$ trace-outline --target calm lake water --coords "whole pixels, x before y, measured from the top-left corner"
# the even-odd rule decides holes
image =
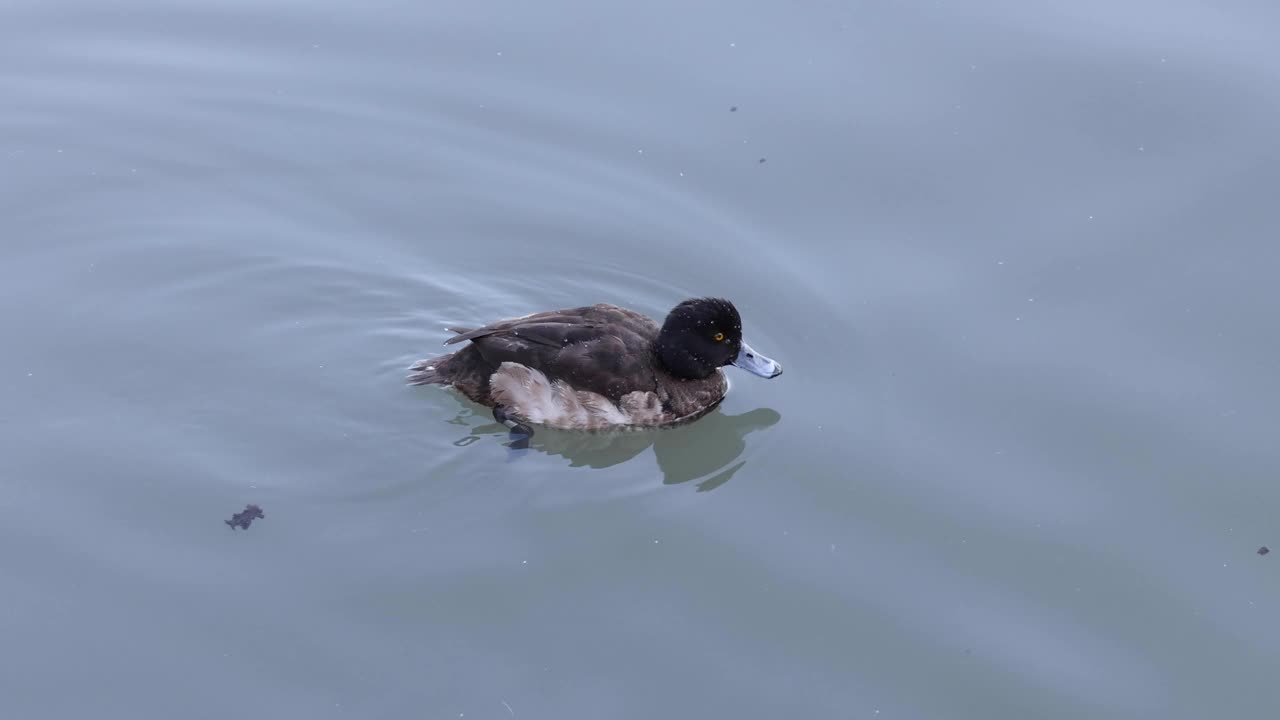
[[[1280,272],[1280,6],[1270,2],[980,0],[976,2],[439,2],[10,0],[0,12],[0,518],[0,716],[26,718],[735,718],[1274,718],[1280,715],[1280,554],[1279,514]],[[722,408],[688,428],[611,438],[544,431],[519,455],[487,412],[444,389],[406,387],[405,367],[440,350],[446,329],[558,307],[613,301],[656,316],[693,295],[727,295],[741,308],[749,342],[788,368],[773,382],[730,369],[732,392]],[[245,532],[222,523],[250,502],[266,513]]]

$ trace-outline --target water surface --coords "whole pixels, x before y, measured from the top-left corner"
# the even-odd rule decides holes
[[[0,707],[5,717],[610,718],[1273,718],[1280,709],[1277,557],[1254,554],[1260,544],[1278,546],[1276,269],[1280,12],[1267,3],[831,2],[785,3],[408,3],[16,0],[0,22],[0,319],[5,351],[0,354],[0,595]],[[488,413],[444,389],[405,387],[405,367],[438,351],[447,327],[604,300],[658,316],[690,295],[727,295],[741,308],[750,343],[788,368],[770,383],[732,370],[733,393],[719,410],[685,429],[608,438],[541,432],[531,452],[512,456]],[[246,532],[221,523],[249,502],[266,511]]]

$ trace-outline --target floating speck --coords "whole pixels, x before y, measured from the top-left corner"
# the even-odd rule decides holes
[[[1257,550],[1257,554],[1263,556],[1267,555],[1270,551],[1267,546],[1262,546]]]
[[[261,519],[265,517],[264,513],[260,507],[253,504],[248,504],[243,511],[234,514],[232,518],[224,521],[229,526],[234,530],[237,528],[247,530],[254,519]]]
[[[738,108],[737,106],[731,106],[729,110],[731,112],[737,112]]]
[[[767,158],[763,158],[763,157],[758,160],[759,165],[760,164],[764,164],[767,160]]]

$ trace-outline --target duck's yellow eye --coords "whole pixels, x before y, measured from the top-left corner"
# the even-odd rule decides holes
[[[723,333],[717,332],[713,337],[716,342],[720,342],[724,340],[725,336]]]

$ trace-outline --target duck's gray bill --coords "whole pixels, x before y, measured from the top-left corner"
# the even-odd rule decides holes
[[[742,341],[740,352],[732,364],[737,367],[762,377],[772,378],[781,374],[783,370],[781,365],[773,360],[758,353],[747,344]]]

